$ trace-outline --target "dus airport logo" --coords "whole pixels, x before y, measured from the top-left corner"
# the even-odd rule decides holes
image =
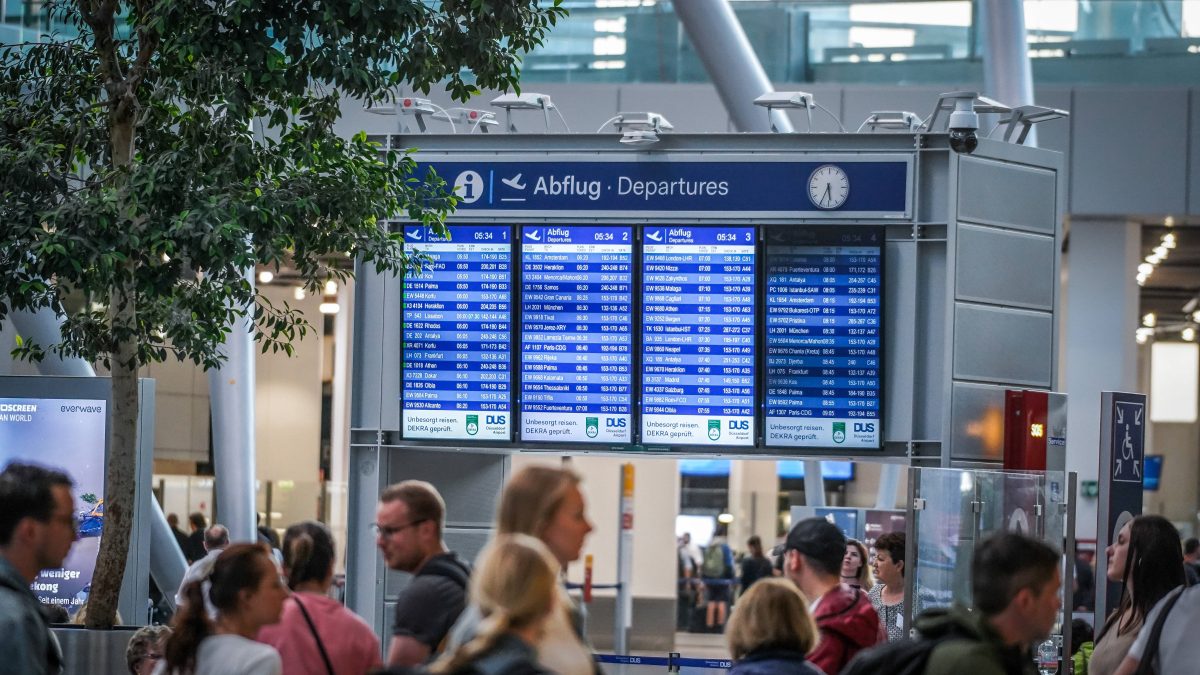
[[[477,434],[479,430],[478,415],[467,415],[466,418],[465,429],[467,434],[473,436]]]
[[[585,432],[588,438],[594,438],[598,435],[599,423],[599,417],[586,417]]]
[[[834,442],[840,444],[844,442],[846,438],[846,426],[844,422],[835,422],[833,424],[832,437]]]
[[[719,440],[721,433],[720,420],[708,420],[708,437],[711,441],[715,441]]]

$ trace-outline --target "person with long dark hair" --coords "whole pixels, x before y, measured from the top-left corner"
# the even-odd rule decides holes
[[[256,544],[232,544],[216,558],[209,578],[189,583],[183,590],[186,601],[174,618],[172,635],[166,641],[163,659],[154,671],[156,675],[282,675],[281,657],[273,647],[257,642],[255,638],[262,627],[278,622],[288,591],[281,580],[271,552],[264,546]],[[215,617],[210,619],[210,608]]]
[[[1152,607],[1172,590],[1185,583],[1182,553],[1177,529],[1165,518],[1155,515],[1142,515],[1132,519],[1120,529],[1114,542],[1105,550],[1108,557],[1107,579],[1122,584],[1121,600],[1116,611],[1109,615],[1096,639],[1095,647],[1088,665],[1088,675],[1111,675],[1115,673],[1131,647]]]
[[[332,582],[336,557],[334,540],[327,526],[315,521],[305,521],[288,527],[283,540],[284,572],[293,595],[285,603],[279,623],[263,627],[259,632],[257,640],[276,648],[280,655],[284,672],[290,675],[361,675],[381,665],[381,652],[379,639],[367,623],[328,595]]]
[[[740,579],[741,591],[744,595],[756,581],[765,578],[771,578],[773,574],[773,566],[770,559],[765,556],[761,539],[758,535],[753,535],[747,540],[748,554],[742,560],[740,564]]]
[[[866,547],[862,542],[852,538],[847,538],[846,553],[842,561],[841,576],[842,583],[869,593],[875,585]]]

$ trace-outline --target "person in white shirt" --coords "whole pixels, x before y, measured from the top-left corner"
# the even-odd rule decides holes
[[[1191,586],[1179,591],[1170,593],[1157,603],[1147,616],[1138,635],[1115,675],[1133,675],[1138,669],[1143,658],[1155,658],[1156,672],[1169,674],[1194,672],[1200,661],[1200,642],[1192,637],[1195,627],[1200,620],[1200,586]],[[1153,654],[1147,653],[1148,642],[1154,626],[1167,603],[1172,601],[1179,595],[1167,615],[1162,627],[1157,646]]]
[[[184,590],[191,582],[204,580],[209,576],[216,558],[230,544],[229,533],[225,525],[215,524],[204,531],[204,545],[206,555],[193,563],[186,571],[175,597],[177,606],[182,606],[185,602]]]
[[[173,632],[166,642],[163,657],[154,671],[154,675],[282,675],[281,659],[275,648],[254,640],[261,627],[279,622],[284,601],[289,595],[268,548],[258,544],[232,544],[217,556],[208,579],[187,584],[183,592],[185,601],[173,620]]]

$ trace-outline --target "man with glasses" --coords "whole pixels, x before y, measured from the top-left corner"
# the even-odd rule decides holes
[[[1,670],[29,675],[58,674],[62,668],[62,652],[51,632],[41,604],[29,587],[42,570],[61,567],[74,542],[78,539],[71,479],[62,472],[28,464],[12,463],[0,475],[0,658]]]
[[[393,634],[387,661],[392,666],[414,666],[426,662],[441,651],[446,636],[465,607],[470,568],[459,556],[447,548],[442,538],[446,506],[437,490],[428,482],[409,480],[389,487],[382,493],[374,526],[377,544],[389,568],[415,575],[397,597]]]

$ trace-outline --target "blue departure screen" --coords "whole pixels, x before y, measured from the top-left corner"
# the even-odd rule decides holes
[[[754,444],[755,278],[755,227],[676,227],[652,226],[644,229],[643,264],[643,339],[642,442],[681,445],[722,445],[749,446]]]
[[[450,240],[434,236],[431,229],[417,224],[405,227],[405,250],[427,254],[432,261],[421,274],[409,276],[404,285],[402,422],[404,438],[510,441],[511,250],[510,227],[490,225],[450,225]]]
[[[533,441],[631,443],[632,371],[632,270],[633,232],[630,226],[570,227],[538,225],[522,227],[521,439]]]
[[[883,228],[857,226],[853,228],[774,229],[768,232],[766,254],[766,365],[765,434],[767,446],[879,448],[880,440],[882,247],[884,239]]]

